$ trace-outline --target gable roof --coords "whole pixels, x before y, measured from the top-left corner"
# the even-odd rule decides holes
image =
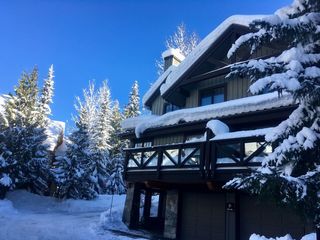
[[[177,81],[181,79],[186,71],[210,48],[228,28],[234,24],[240,25],[248,27],[251,22],[255,20],[264,18],[268,15],[235,15],[228,18],[224,21],[206,37],[202,40],[192,52],[177,66],[176,70],[171,73],[166,80],[164,84],[161,85],[160,89],[161,95],[164,95]]]
[[[156,81],[152,84],[148,90],[144,95],[142,99],[142,102],[144,106],[147,106],[149,101],[150,101],[160,87],[166,79],[171,72],[175,70],[177,66],[173,65],[171,65],[166,71],[162,73]]]
[[[159,89],[160,87],[160,94],[163,95],[177,82],[181,79],[186,71],[194,64],[195,64],[200,57],[208,50],[231,25],[235,24],[244,26],[248,27],[253,20],[260,19],[268,16],[266,15],[235,15],[228,18],[224,21],[199,43],[195,49],[177,66],[168,68],[151,86],[143,97],[143,104],[146,106]]]

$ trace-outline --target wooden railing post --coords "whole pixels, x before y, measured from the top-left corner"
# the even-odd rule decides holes
[[[157,177],[159,180],[160,176],[160,172],[163,159],[163,151],[164,151],[162,147],[161,150],[160,148],[158,154],[157,169]]]
[[[129,160],[129,152],[127,149],[125,152],[124,170],[124,180],[127,180],[127,172]]]
[[[206,131],[206,135],[205,150],[205,165],[206,177],[209,178],[211,177],[211,174],[210,167],[212,159],[211,154],[211,144],[210,139],[214,137],[214,135],[210,128],[209,130],[207,127]]]
[[[202,178],[205,178],[206,177],[205,170],[205,148],[206,150],[205,144],[206,144],[205,142],[201,142],[200,149],[200,173]]]

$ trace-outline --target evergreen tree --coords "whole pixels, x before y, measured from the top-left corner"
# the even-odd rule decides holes
[[[140,115],[140,101],[139,90],[139,86],[137,81],[135,81],[132,87],[129,97],[129,102],[126,106],[124,110],[124,117],[127,118],[135,117],[139,115]]]
[[[110,90],[106,82],[104,80],[102,87],[100,87],[98,94],[98,101],[97,118],[95,122],[95,126],[94,147],[93,145],[94,150],[96,166],[97,181],[96,188],[98,193],[106,193],[106,187],[107,179],[109,176],[107,168],[109,164],[110,166],[109,149],[111,148],[110,141],[110,136],[113,129],[111,125],[112,112],[111,107],[111,97]]]
[[[110,176],[107,183],[107,192],[111,194],[122,194],[126,192],[125,185],[123,180],[124,158],[124,154],[123,149],[126,145],[125,142],[120,139],[119,134],[121,131],[121,126],[120,124],[123,119],[122,115],[119,108],[119,102],[115,101],[113,106],[112,111],[111,125],[113,129],[111,133],[110,144],[111,148],[110,149],[110,166],[109,168],[110,172]]]
[[[165,43],[166,49],[171,49],[171,48],[175,49],[179,49],[181,53],[185,56],[186,56],[197,46],[199,42],[199,38],[197,34],[193,32],[189,34],[184,23],[180,23],[182,24],[178,25],[176,30],[173,35],[172,35],[167,39]],[[162,58],[161,59],[156,61],[156,65],[158,73],[158,76],[162,74],[164,70],[164,62]]]
[[[284,50],[277,56],[265,59],[251,60],[246,63],[236,64],[232,69],[231,75],[237,75],[248,76],[251,80],[250,92],[254,94],[258,94],[267,91],[273,91],[286,92],[292,95],[298,106],[291,114],[288,119],[279,124],[273,131],[267,134],[265,138],[267,142],[275,146],[274,152],[267,156],[262,163],[262,167],[247,176],[236,178],[228,183],[226,187],[244,189],[252,193],[270,196],[276,199],[278,203],[291,206],[313,220],[318,229],[320,228],[320,153],[319,149],[320,143],[320,39],[320,2],[316,0],[295,0],[290,6],[280,9],[274,15],[253,22],[250,27],[253,32],[240,37],[229,51],[228,56],[231,56],[241,49],[249,46],[252,53],[264,45],[270,44],[284,46]]]
[[[53,65],[51,65],[49,69],[49,71],[47,79],[45,79],[40,98],[39,109],[40,107],[40,112],[44,119],[43,121],[47,124],[48,116],[51,115],[51,110],[50,105],[52,102],[54,87],[54,75]]]
[[[124,118],[120,110],[119,104],[120,103],[116,100],[113,105],[112,110],[112,114],[111,121],[110,123],[112,128],[110,140],[110,157],[113,158],[113,157],[118,155],[122,155],[123,143],[124,142],[120,139],[119,134],[121,131],[121,122]]]
[[[67,197],[76,198],[92,199],[99,194],[106,193],[107,189],[107,183],[109,175],[111,171],[111,165],[109,155],[111,133],[113,129],[111,125],[112,112],[111,111],[111,98],[110,89],[105,81],[97,93],[93,83],[89,83],[89,89],[84,91],[84,99],[83,103],[78,97],[76,107],[78,116],[75,120],[76,126],[76,130],[71,134],[66,157],[59,160],[59,166],[57,170],[57,177],[56,181],[59,186],[58,196],[63,198]]]
[[[4,198],[7,191],[14,188],[14,180],[13,178],[15,174],[14,173],[15,166],[16,164],[15,160],[11,157],[12,153],[8,148],[6,144],[6,139],[5,130],[7,126],[6,125],[7,123],[4,116],[2,112],[0,112],[0,199]]]
[[[79,97],[77,98],[76,111],[77,109],[78,117],[74,118],[76,126],[76,130],[72,132],[69,138],[69,142],[67,145],[67,151],[66,156],[59,159],[58,169],[56,171],[56,181],[58,188],[56,196],[60,198],[89,199],[92,199],[96,197],[97,193],[95,189],[96,178],[93,176],[95,164],[94,164],[91,146],[90,127],[90,121],[93,116],[89,116],[89,111],[91,110],[86,101],[83,104]],[[85,97],[89,93],[84,90]]]
[[[38,71],[35,67],[30,74],[23,73],[18,85],[15,89],[15,95],[9,96],[4,106],[5,110],[2,115],[6,122],[6,126],[2,126],[1,133],[5,136],[4,143],[7,149],[11,152],[10,156],[6,157],[6,161],[15,163],[14,170],[11,171],[11,179],[15,179],[13,184],[19,187],[25,187],[39,194],[48,194],[48,182],[51,177],[48,158],[48,152],[44,143],[47,137],[45,132],[46,122],[44,121],[40,121],[40,119],[46,119],[46,114],[39,110],[40,105],[38,83]]]

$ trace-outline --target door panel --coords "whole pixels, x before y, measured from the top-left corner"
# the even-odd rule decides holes
[[[294,212],[287,208],[282,208],[278,207],[274,204],[269,202],[260,202],[255,198],[245,195],[241,195],[239,200],[240,212],[240,219],[239,223],[240,235],[240,240],[245,240],[249,239],[250,235],[254,233],[266,236],[268,237],[283,236],[290,233],[294,239],[299,239],[305,234],[306,230],[306,226],[303,222]]]
[[[208,240],[225,240],[225,195],[218,193],[183,193],[182,196],[182,206],[181,223],[180,227],[181,231],[181,235],[180,239],[186,240],[190,239],[195,240],[195,239]]]

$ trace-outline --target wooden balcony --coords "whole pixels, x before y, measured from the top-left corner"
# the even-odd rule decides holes
[[[264,142],[264,137],[247,137],[242,138],[222,140],[198,142],[167,145],[141,148],[131,148],[125,149],[126,154],[125,165],[125,178],[129,181],[148,181],[181,182],[202,182],[210,180],[226,181],[236,174],[241,173],[248,172],[260,166],[263,157],[272,151],[272,147]]]

